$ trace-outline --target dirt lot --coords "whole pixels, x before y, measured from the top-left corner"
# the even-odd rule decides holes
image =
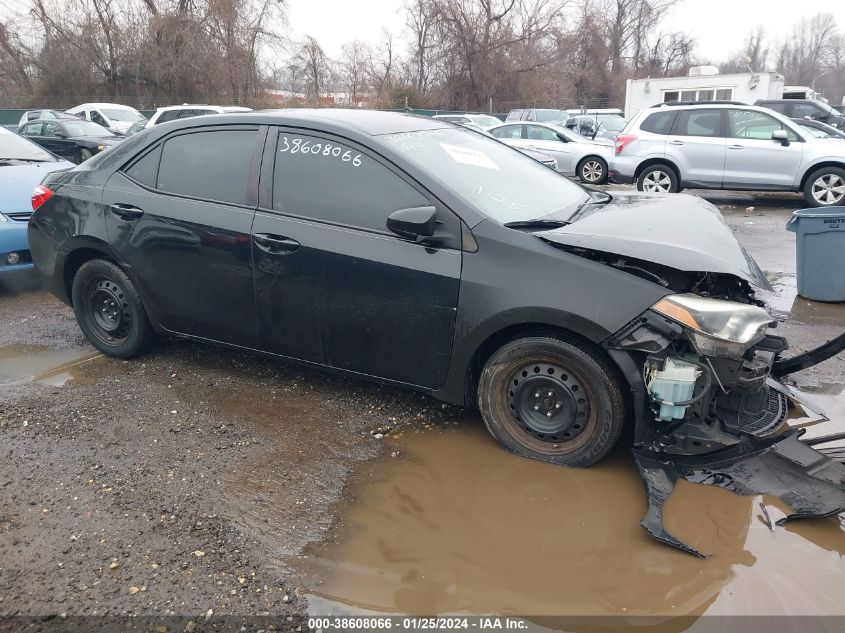
[[[42,291],[0,296],[0,615],[172,615],[198,618],[273,614],[285,629],[300,626],[308,605],[292,566],[309,543],[339,540],[334,533],[349,505],[340,499],[352,473],[360,472],[352,494],[357,500],[374,463],[402,464],[402,438],[464,423],[481,443],[478,418],[415,394],[342,379],[247,355],[168,340],[140,360],[123,362],[98,356],[80,335],[71,310]],[[788,198],[720,194],[710,197],[722,207],[732,227],[769,275],[777,278],[777,293],[768,298],[785,320],[781,327],[797,351],[819,344],[845,327],[845,311],[794,298],[794,238],[782,228],[798,202]],[[845,359],[843,355],[799,377],[801,388],[835,394],[845,372]],[[841,554],[834,568],[842,595],[843,528],[832,525],[821,542]],[[728,576],[736,561],[731,559],[720,569]],[[322,604],[316,591],[310,591],[313,606]],[[503,454],[510,464],[523,462]]]

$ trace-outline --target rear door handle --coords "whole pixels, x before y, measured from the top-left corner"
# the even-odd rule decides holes
[[[272,234],[261,233],[253,235],[253,240],[259,249],[271,254],[287,254],[292,253],[300,247],[300,243],[288,237]]]
[[[681,146],[685,144],[681,141],[677,140],[671,140],[673,141],[669,141],[669,144],[677,146]]]
[[[729,144],[728,149],[740,150],[744,149],[744,146],[740,145],[730,145]]]
[[[110,209],[112,213],[125,220],[135,220],[141,218],[145,212],[138,207],[132,205],[120,203],[110,204]]]

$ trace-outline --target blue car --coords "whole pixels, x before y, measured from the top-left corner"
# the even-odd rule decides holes
[[[5,128],[0,127],[0,285],[13,280],[18,274],[30,271],[33,267],[28,244],[27,229],[28,220],[32,212],[32,199],[34,190],[48,173],[74,167],[72,163],[61,159],[32,142]]]

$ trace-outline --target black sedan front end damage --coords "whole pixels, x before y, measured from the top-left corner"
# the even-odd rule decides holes
[[[640,371],[644,393],[640,395],[633,453],[646,486],[649,506],[641,524],[656,539],[698,556],[704,555],[671,535],[662,524],[663,507],[678,479],[725,488],[741,495],[766,494],[776,496],[792,508],[792,513],[777,523],[800,518],[830,516],[845,511],[845,468],[841,449],[817,450],[811,446],[842,438],[839,434],[813,440],[802,440],[803,431],[789,427],[786,421],[790,406],[808,407],[774,377],[814,365],[845,349],[845,334],[793,360],[780,357],[789,346],[784,338],[774,334],[775,323],[761,306],[713,299],[692,294],[669,295],[610,338],[605,346],[612,355],[629,354]]]

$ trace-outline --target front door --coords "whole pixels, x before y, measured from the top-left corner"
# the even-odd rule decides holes
[[[804,146],[797,134],[770,115],[755,110],[738,110],[730,109],[727,113],[728,141],[725,168],[725,188],[790,190],[798,178]],[[777,130],[785,130],[787,134],[788,144],[784,146],[780,141],[772,140],[772,133]]]
[[[128,267],[128,272],[140,287],[148,308],[163,327],[171,331],[243,346],[255,346],[257,333],[251,264],[250,231],[255,212],[257,174],[264,132],[256,126],[228,126],[224,128],[193,128],[169,137],[108,180],[103,192],[104,210],[109,241]]]
[[[44,147],[53,153],[64,158],[75,162],[78,158],[79,149],[73,141],[67,139],[64,130],[56,123],[52,121],[44,121],[41,136],[38,142]]]
[[[271,133],[262,167],[261,202],[252,231],[256,302],[262,347],[275,353],[342,369],[425,387],[439,387],[446,378],[453,338],[461,268],[460,223],[447,209],[438,208],[438,246],[406,240],[386,230],[387,215],[399,209],[437,204],[374,154],[364,148],[332,137],[281,128],[275,138]]]

